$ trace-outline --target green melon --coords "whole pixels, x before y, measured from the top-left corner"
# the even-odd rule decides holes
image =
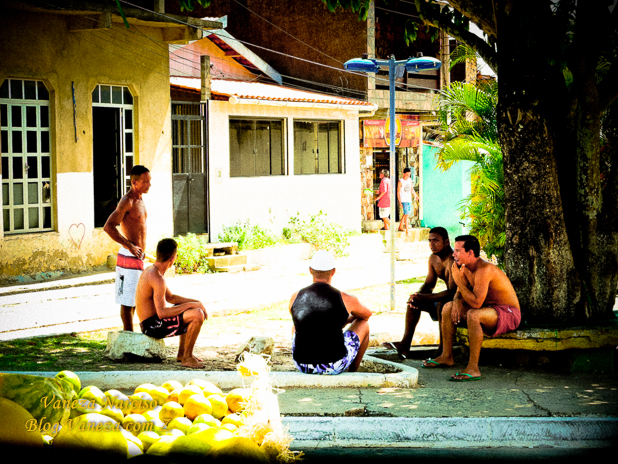
[[[77,398],[72,385],[67,379],[49,378],[33,375],[0,373],[0,397],[8,399],[18,404],[28,411],[42,426],[48,422],[52,426],[58,423],[62,424],[69,418],[72,401]]]

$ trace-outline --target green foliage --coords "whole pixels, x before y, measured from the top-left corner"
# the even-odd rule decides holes
[[[438,139],[444,143],[442,149],[437,153],[438,165],[442,170],[447,170],[456,162],[465,160],[474,162],[471,172],[472,190],[470,195],[461,202],[462,217],[469,222],[471,234],[476,236],[488,257],[495,255],[500,266],[504,265],[504,249],[506,237],[503,162],[501,149],[498,140],[496,116],[497,94],[497,83],[478,85],[457,82],[452,84],[440,94],[438,105],[441,125]]]
[[[301,219],[298,214],[290,218],[289,223],[288,233],[292,241],[296,239],[309,243],[316,249],[323,249],[331,251],[336,256],[344,256],[349,243],[348,237],[352,233],[343,229],[339,224],[328,222],[326,218],[327,214],[321,211],[315,215],[310,215],[308,220]]]
[[[244,250],[259,249],[275,245],[280,242],[280,237],[268,229],[263,228],[257,225],[251,225],[248,219],[243,225],[239,220],[235,225],[229,227],[223,226],[223,232],[218,235],[218,240],[222,242],[238,242],[238,250]]]
[[[476,51],[472,49],[472,48],[465,44],[459,44],[451,53],[449,59],[449,69],[452,70],[457,64],[464,63],[468,60],[476,61],[479,57]]]
[[[178,1],[180,5],[181,11],[193,11],[194,8],[196,3],[202,6],[203,7],[209,7],[211,3],[211,0],[178,0]]]
[[[190,233],[184,236],[180,236],[175,238],[178,245],[177,257],[175,263],[176,273],[180,274],[203,273],[211,273],[206,260],[209,251],[203,246],[208,243],[206,238]]]

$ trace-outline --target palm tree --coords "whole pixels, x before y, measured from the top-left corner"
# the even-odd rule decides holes
[[[454,82],[440,93],[438,105],[440,125],[437,139],[442,141],[443,147],[436,155],[438,159],[437,165],[443,170],[447,170],[456,162],[465,160],[474,162],[471,172],[472,187],[471,194],[461,202],[462,217],[470,223],[470,233],[477,236],[482,247],[488,256],[496,256],[498,264],[502,267],[505,241],[505,221],[504,182],[502,154],[498,139],[496,111],[497,99],[497,82],[477,84]]]

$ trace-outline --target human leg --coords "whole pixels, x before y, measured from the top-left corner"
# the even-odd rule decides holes
[[[365,352],[368,346],[370,335],[368,321],[360,319],[355,319],[346,329],[352,331],[359,337],[360,345],[357,355],[353,362],[349,365],[348,372],[356,372],[361,362]]]
[[[495,330],[498,320],[497,311],[493,308],[482,308],[478,309],[470,309],[466,316],[468,331],[470,354],[468,364],[464,370],[458,375],[451,376],[455,380],[466,380],[469,376],[476,377],[480,377],[481,375],[478,364],[479,362],[481,347],[483,339],[483,328],[487,331],[491,331]]]
[[[181,365],[186,367],[195,368],[203,368],[204,366],[200,362],[193,354],[193,350],[204,320],[204,316],[202,311],[198,309],[192,309],[182,312],[183,320],[187,325],[186,333],[181,337],[179,347],[179,356],[181,356]]]
[[[453,345],[456,327],[451,318],[454,302],[448,302],[443,306],[440,318],[441,330],[442,353],[434,359],[432,363],[426,362],[422,363],[424,367],[437,367],[441,365],[445,365],[450,366],[454,365],[453,350]]]
[[[414,307],[408,302],[406,312],[404,333],[400,342],[392,342],[400,356],[405,358],[409,357],[410,349],[416,327],[420,319],[421,313],[421,309],[418,307]]]
[[[134,331],[133,325],[133,321],[135,308],[130,306],[120,305],[120,313],[121,319],[123,323],[123,331]]]

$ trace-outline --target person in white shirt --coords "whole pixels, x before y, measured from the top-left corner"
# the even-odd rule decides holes
[[[409,219],[408,219],[411,209],[412,196],[413,194],[417,202],[419,200],[418,196],[414,190],[412,184],[411,173],[411,169],[406,167],[403,172],[403,178],[399,180],[398,184],[397,193],[398,200],[403,209],[403,213],[398,230],[401,231],[405,231],[407,236],[409,233]]]

